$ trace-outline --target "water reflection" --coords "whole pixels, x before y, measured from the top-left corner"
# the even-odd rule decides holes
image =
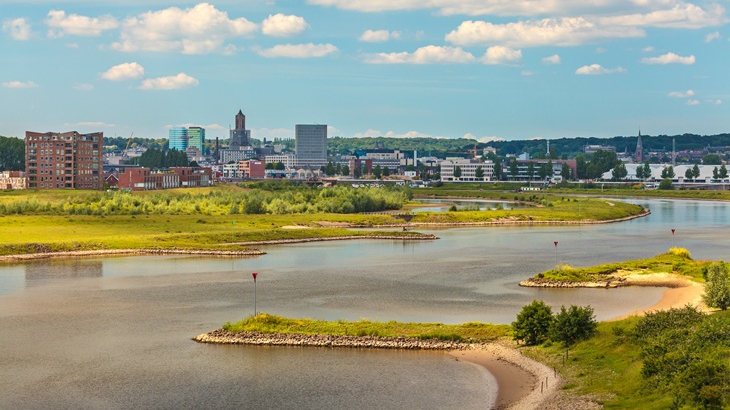
[[[84,278],[103,277],[103,260],[85,259],[49,259],[34,261],[30,261],[24,264],[25,276],[27,282],[42,280],[57,279]]]

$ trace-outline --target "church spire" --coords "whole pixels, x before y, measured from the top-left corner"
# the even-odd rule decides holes
[[[634,156],[634,162],[639,163],[643,162],[643,151],[642,138],[640,128],[639,130],[636,148]]]

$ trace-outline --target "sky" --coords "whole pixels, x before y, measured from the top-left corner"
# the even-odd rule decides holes
[[[26,132],[102,131],[107,136],[164,138],[173,126],[205,126],[207,138],[226,138],[238,109],[242,110],[254,138],[292,138],[295,124],[328,124],[329,136],[474,138],[480,141],[573,137],[603,137],[637,135],[716,134],[730,132],[730,57],[729,0],[706,1],[656,0],[227,0],[207,2],[154,0],[2,0],[0,43],[0,135],[24,137]]]

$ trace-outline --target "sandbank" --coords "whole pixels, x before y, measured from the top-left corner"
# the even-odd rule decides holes
[[[498,387],[497,400],[495,409],[514,409],[525,410],[545,408],[546,404],[553,396],[562,382],[561,378],[554,370],[543,364],[522,355],[519,350],[503,346],[496,343],[491,343],[464,350],[454,350],[447,352],[450,356],[479,365],[487,369],[497,380]]]
[[[666,310],[674,308],[681,308],[687,305],[691,305],[697,307],[703,311],[707,311],[707,307],[702,300],[702,295],[704,292],[704,285],[690,280],[672,275],[657,273],[658,274],[634,275],[625,276],[632,285],[643,286],[652,286],[669,287],[664,292],[660,300],[650,307],[643,309],[638,309],[634,311],[608,320],[613,321],[621,320],[631,316],[640,316],[653,311],[662,310]]]

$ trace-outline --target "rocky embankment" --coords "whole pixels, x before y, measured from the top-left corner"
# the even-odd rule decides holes
[[[471,344],[463,342],[446,341],[434,339],[428,339],[424,340],[415,338],[397,337],[362,336],[289,334],[252,332],[247,331],[239,332],[231,332],[220,329],[192,338],[199,343],[226,344],[239,344],[273,346],[306,346],[393,349],[426,350],[452,350],[469,348]]]
[[[346,240],[369,239],[392,240],[403,240],[407,241],[412,240],[432,240],[439,239],[438,237],[432,234],[420,234],[398,235],[384,235],[381,234],[377,235],[342,236],[287,239],[256,241],[240,242],[230,243],[230,245],[246,246],[263,245],[285,244],[306,243],[311,242],[334,241]]]
[[[559,281],[537,278],[530,278],[519,282],[519,286],[528,287],[555,288],[614,288],[633,285],[635,284],[622,277],[611,277],[603,280],[595,281]]]
[[[267,254],[259,249],[232,250],[205,250],[183,249],[107,249],[105,250],[67,251],[63,252],[48,252],[25,254],[20,254],[0,256],[0,261],[19,261],[54,258],[90,257],[121,255],[190,255],[213,256],[255,256]]]

